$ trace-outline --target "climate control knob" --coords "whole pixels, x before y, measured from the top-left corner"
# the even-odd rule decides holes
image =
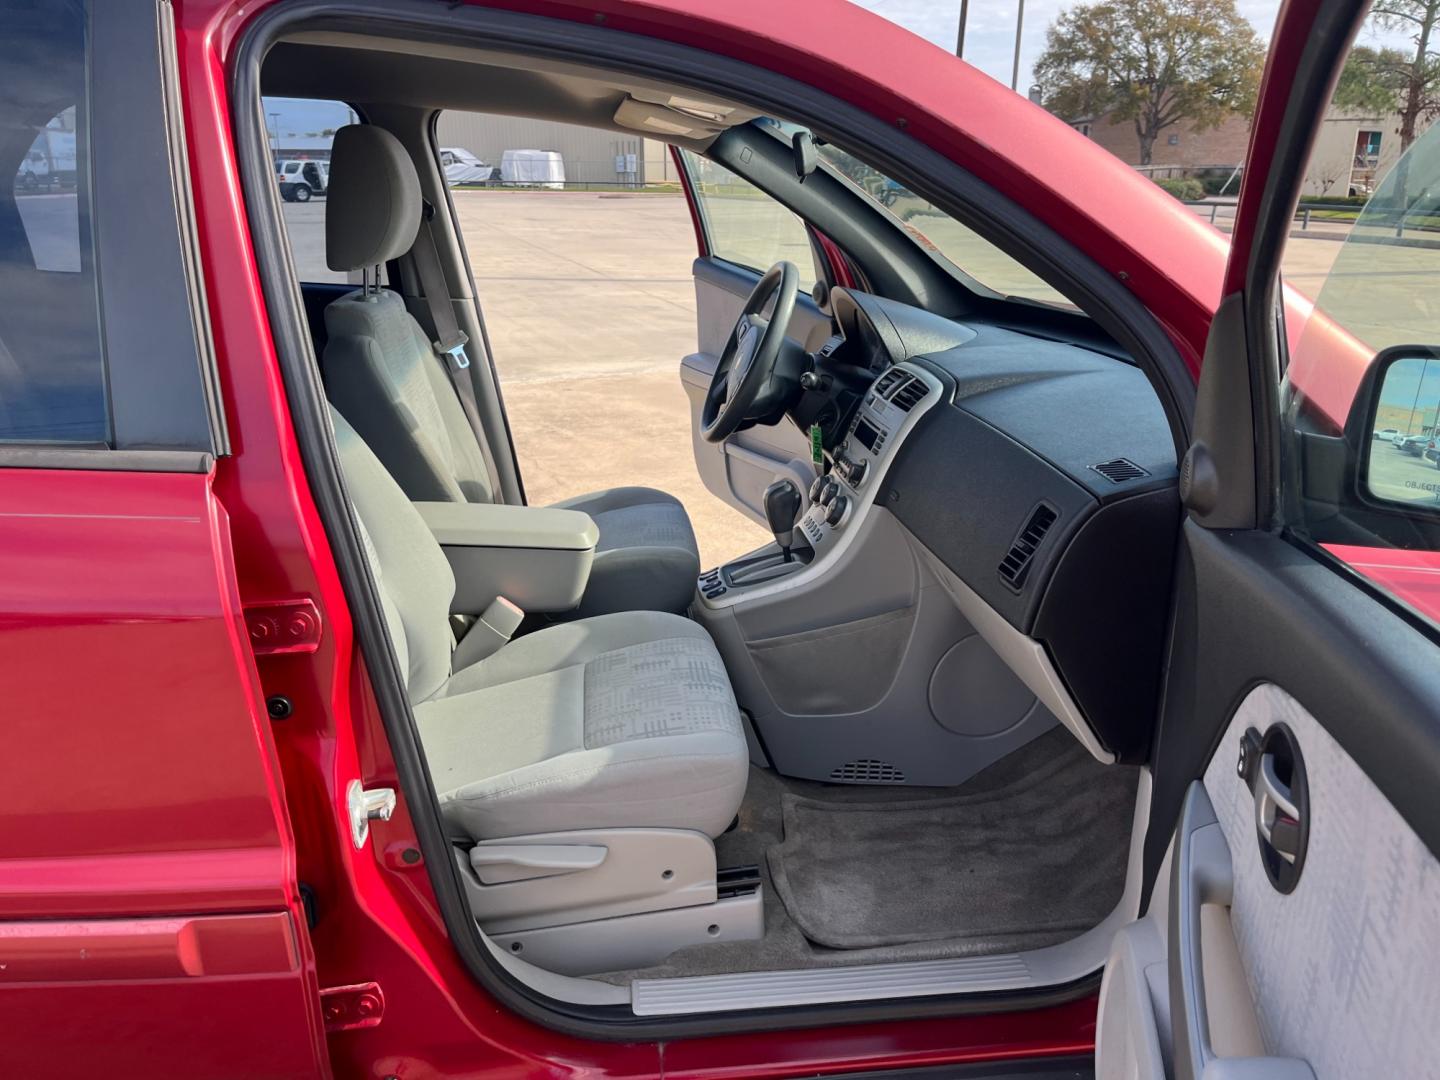
[[[812,483],[808,492],[808,498],[811,503],[818,503],[827,480],[826,476],[817,476]]]
[[[844,495],[837,495],[829,504],[825,520],[828,525],[835,526],[839,524],[845,513],[848,501]]]
[[[827,479],[821,491],[819,501],[821,505],[829,505],[839,496],[840,488],[839,484],[833,480]]]

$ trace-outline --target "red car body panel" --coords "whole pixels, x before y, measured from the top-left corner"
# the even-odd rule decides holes
[[[314,968],[295,879],[295,847],[260,689],[243,631],[227,515],[203,475],[0,469],[1,684],[5,686],[7,751],[0,773],[6,795],[6,827],[0,833],[0,1016],[4,1016],[3,1061],[16,1075],[39,1076],[113,1072],[116,1060],[128,1061],[135,1075],[313,1074],[326,1061]],[[267,1038],[257,1041],[238,1016],[266,1025]]]
[[[14,699],[50,704],[19,719],[23,770],[5,780],[23,795],[23,828],[0,833],[0,947],[24,962],[0,975],[0,1012],[30,1076],[102,1071],[107,1075],[219,1075],[464,1076],[772,1077],[1089,1052],[1094,1043],[1095,999],[999,1015],[903,1021],[665,1042],[597,1042],[557,1034],[504,1008],[468,975],[448,937],[424,865],[403,857],[418,846],[405,803],[357,852],[347,834],[343,792],[351,780],[396,787],[396,769],[355,643],[340,579],[300,459],[269,326],[236,168],[227,75],[238,36],[264,0],[176,0],[180,88],[210,318],[232,451],[207,475],[0,471],[0,552],[0,594],[6,595],[0,677]],[[1054,117],[896,26],[839,0],[788,5],[762,0],[511,0],[494,6],[605,26],[709,49],[812,84],[895,124],[1015,200],[1128,286],[1165,326],[1195,371],[1224,278],[1226,241],[1184,207]],[[313,602],[322,630],[313,650],[251,655],[242,609],[298,600]],[[380,1022],[323,1033],[319,991],[374,982],[384,991]],[[48,956],[67,976],[43,986],[25,979]],[[87,934],[96,934],[99,981],[75,950]],[[319,918],[307,931],[297,882],[314,890]],[[278,694],[292,703],[290,718],[271,723],[263,703]],[[74,813],[76,785],[86,785],[103,813]]]

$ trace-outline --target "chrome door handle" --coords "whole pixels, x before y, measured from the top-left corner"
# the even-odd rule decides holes
[[[1257,829],[1264,841],[1270,845],[1281,858],[1291,865],[1295,864],[1299,851],[1301,812],[1292,799],[1288,788],[1282,784],[1276,773],[1274,753],[1265,753],[1260,756],[1254,791],[1254,803]]]
[[[1286,723],[1276,722],[1262,734],[1255,728],[1248,729],[1242,736],[1237,771],[1252,793],[1257,838],[1262,864],[1271,883],[1282,893],[1290,893],[1297,885],[1304,865],[1313,806],[1303,756],[1297,739]]]

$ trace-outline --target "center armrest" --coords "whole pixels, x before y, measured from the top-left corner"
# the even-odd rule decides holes
[[[457,581],[453,613],[477,616],[501,595],[528,612],[563,612],[577,607],[584,592],[598,539],[598,527],[589,515],[576,510],[451,502],[419,502],[414,504],[447,556]]]

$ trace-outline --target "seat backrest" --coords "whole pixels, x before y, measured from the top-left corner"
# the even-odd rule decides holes
[[[387,289],[357,290],[329,304],[325,311],[327,339],[321,366],[329,397],[413,501],[493,502],[494,498],[483,455],[463,409],[428,338],[399,295]],[[338,130],[333,144],[326,212],[327,264],[335,271],[375,270],[379,265],[409,252],[419,231],[422,203],[416,168],[397,138],[384,129],[368,125],[349,125]]]
[[[388,628],[412,704],[425,700],[439,691],[450,676],[454,636],[449,623],[449,609],[455,593],[455,579],[447,559],[417,510],[353,427],[332,407],[331,417],[346,485],[379,590]]]

